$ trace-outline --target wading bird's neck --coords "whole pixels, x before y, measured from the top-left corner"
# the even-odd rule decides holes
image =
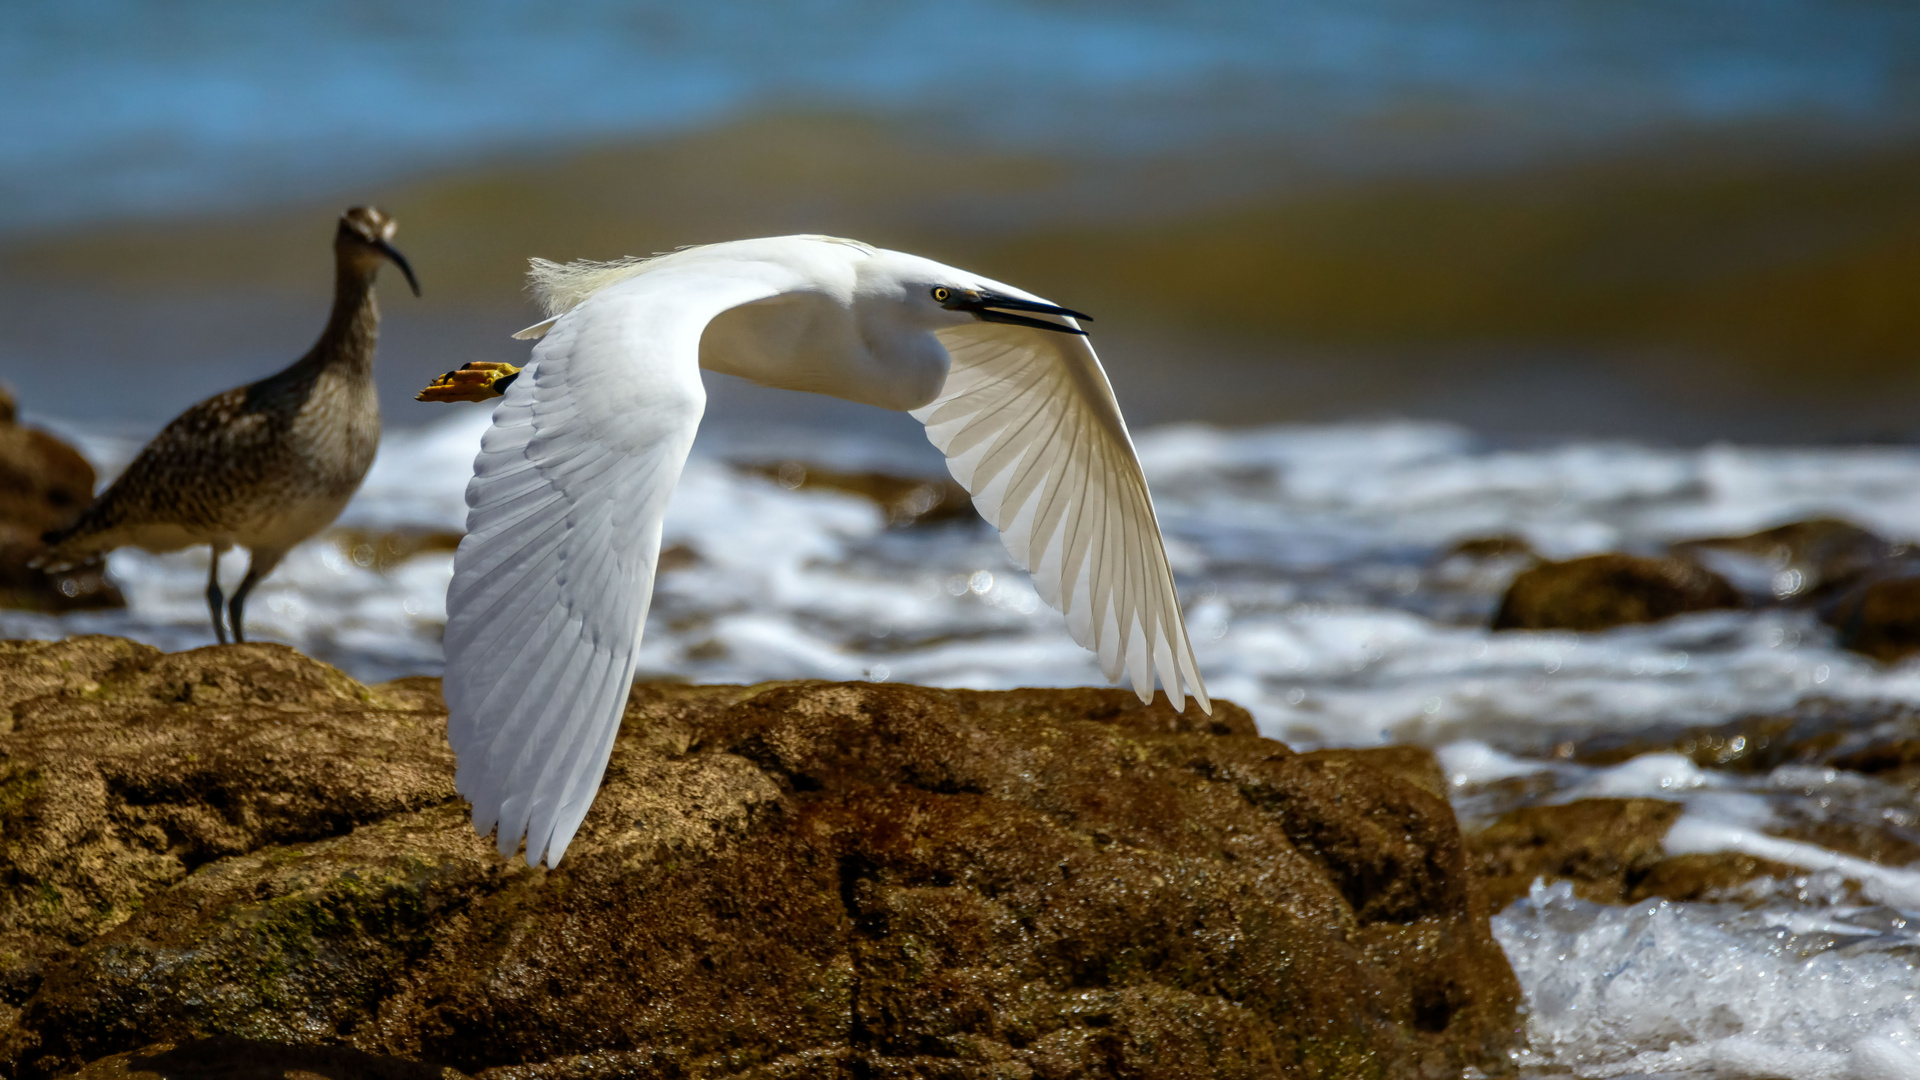
[[[373,288],[373,273],[351,259],[341,257],[337,262],[334,304],[326,328],[309,358],[323,366],[340,366],[370,377],[379,321],[379,312]]]

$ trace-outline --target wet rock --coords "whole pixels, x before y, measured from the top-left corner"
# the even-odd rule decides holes
[[[1483,876],[1491,904],[1503,905],[1526,893],[1536,878],[1571,881],[1578,896],[1595,902],[1622,903],[1637,883],[1665,856],[1660,842],[1683,809],[1677,804],[1653,799],[1586,799],[1560,805],[1531,806],[1512,811],[1470,839],[1478,872]]]
[[[1920,567],[1909,560],[1872,573],[1844,593],[1823,616],[1835,629],[1838,643],[1843,647],[1884,662],[1897,662],[1920,650]]]
[[[0,388],[0,606],[53,612],[125,606],[121,592],[105,577],[103,565],[92,565],[57,574],[47,574],[28,565],[43,549],[41,535],[74,521],[92,499],[96,475],[90,464],[75,449],[50,434],[16,424],[13,398]]]
[[[1886,866],[1905,867],[1920,861],[1920,843],[1911,830],[1903,830],[1887,821],[1863,821],[1847,816],[1836,815],[1797,819],[1790,817],[1774,826],[1771,831],[1790,839],[1801,840],[1826,849]]]
[[[1920,651],[1920,560],[1909,546],[1894,543],[1847,521],[1813,518],[1740,537],[1691,541],[1673,546],[1676,554],[1699,560],[1725,574],[1753,603],[1791,602],[1812,605],[1835,630],[1841,646],[1890,663]]]
[[[558,870],[501,861],[454,800],[432,679],[364,689],[288,651],[250,645],[168,656],[96,638],[63,646],[18,644],[0,675],[14,720],[0,747],[26,781],[0,851],[0,881],[21,881],[5,909],[41,965],[0,1025],[0,1069],[31,1080],[140,1048],[224,1036],[284,1044],[337,1046],[494,1077],[1451,1075],[1500,1062],[1513,1037],[1516,990],[1431,757],[1409,750],[1298,754],[1256,735],[1244,711],[1220,702],[1213,718],[1109,690],[942,691],[895,685],[800,683],[753,687],[636,686],[600,798]],[[84,902],[35,906],[41,880]],[[112,918],[91,914],[94,896],[114,898]]]
[[[1829,766],[1864,773],[1882,773],[1920,764],[1920,709],[1904,702],[1811,698],[1782,711],[1752,714],[1721,724],[1628,733],[1607,733],[1566,745],[1563,756],[1584,764],[1615,765],[1646,753],[1671,752],[1683,754],[1702,767],[1749,773],[1769,772],[1783,765]]]
[[[1656,897],[1683,902],[1717,901],[1739,896],[1745,886],[1763,879],[1790,879],[1806,874],[1803,869],[1737,852],[1687,853],[1663,858],[1649,868],[1624,897],[1628,903]]]
[[[905,477],[876,472],[846,472],[795,461],[785,461],[777,464],[746,466],[745,471],[768,477],[789,490],[833,490],[858,495],[872,500],[886,512],[889,525],[902,526],[973,517],[975,513],[970,494],[952,478]]]
[[[1537,805],[1511,811],[1469,840],[1477,871],[1483,876],[1490,903],[1500,907],[1526,894],[1535,879],[1570,882],[1580,898],[1599,903],[1630,903],[1656,896],[1674,900],[1717,899],[1758,878],[1794,876],[1802,870],[1735,852],[1667,855],[1663,847],[1664,836],[1683,811],[1679,804],[1653,799],[1585,799],[1558,805]]]
[[[119,638],[87,637],[57,643],[0,641],[0,1005],[15,1009],[28,1001],[71,950],[87,944],[205,864],[275,843],[322,838],[407,809],[444,803],[452,795],[441,716],[367,689],[284,646],[251,643],[171,655]],[[0,1023],[0,1047],[10,1047],[6,1025]]]
[[[1784,601],[1821,603],[1860,579],[1865,574],[1905,550],[1870,531],[1843,520],[1822,518],[1791,523],[1738,537],[1691,540],[1673,546],[1674,555],[1706,564],[1722,574],[1753,603]]]
[[[1467,538],[1456,542],[1443,552],[1438,561],[1452,559],[1491,560],[1512,559],[1539,561],[1540,557],[1535,549],[1525,538],[1510,534],[1499,534],[1488,536]]]
[[[1494,535],[1461,539],[1433,558],[1422,576],[1429,591],[1441,593],[1464,593],[1473,598],[1471,610],[1435,613],[1457,618],[1462,622],[1482,623],[1487,619],[1486,598],[1503,593],[1517,575],[1544,561],[1524,538],[1511,535]]]
[[[70,1080],[465,1080],[465,1074],[450,1069],[336,1047],[305,1047],[228,1037],[218,1037],[179,1044],[165,1043],[104,1058],[71,1075]]]
[[[358,566],[385,573],[417,555],[429,553],[450,553],[456,550],[462,537],[460,533],[441,530],[422,529],[375,531],[356,529],[337,528],[328,531],[326,536],[341,553]]]
[[[1654,558],[1617,554],[1603,554],[1565,561],[1544,563],[1520,573],[1509,586],[1492,624],[1494,629],[1599,631],[1622,625],[1655,621],[1686,613],[1741,606],[1740,597],[1724,578],[1694,563],[1674,558]]]

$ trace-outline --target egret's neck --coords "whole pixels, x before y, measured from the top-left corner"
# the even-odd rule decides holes
[[[707,325],[700,344],[700,366],[776,388],[818,393],[893,410],[906,410],[923,406],[937,395],[948,370],[949,356],[932,334],[912,329],[889,335],[867,334],[834,298],[816,293],[789,293],[764,302],[747,304],[724,311]]]

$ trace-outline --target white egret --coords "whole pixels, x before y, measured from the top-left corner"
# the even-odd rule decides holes
[[[459,547],[447,603],[445,695],[459,792],[472,802],[474,828],[510,857],[525,836],[527,863],[557,865],[592,802],[615,740],[650,599],[666,508],[705,408],[702,367],[780,388],[810,391],[912,413],[1049,604],[1064,613],[1073,639],[1095,652],[1110,680],[1126,671],[1142,700],[1150,702],[1156,673],[1177,710],[1189,695],[1211,712],[1191,651],[1145,479],[1112,390],[1079,322],[1087,317],[1011,287],[923,258],[830,237],[792,236],[694,247],[646,260],[558,265],[535,259],[532,277],[551,318],[516,336],[542,337],[525,369],[480,364],[446,375],[421,395],[425,400],[463,400],[504,392],[467,488],[468,532]]]

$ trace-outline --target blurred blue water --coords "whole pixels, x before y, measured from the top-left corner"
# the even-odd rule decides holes
[[[1480,146],[1518,151],[1675,123],[1715,123],[1786,116],[1844,125],[1903,124],[1920,111],[1920,6],[1903,0],[1500,0],[1441,4],[1410,0],[1221,0],[1183,3],[977,2],[896,4],[875,0],[517,3],[512,2],[143,4],[134,0],[15,0],[0,31],[0,232],[115,215],[166,213],[294,197],[448,161],[696,126],[758,107],[849,107],[920,116],[991,138],[1104,150],[1235,136],[1290,137],[1347,154],[1385,153],[1424,129],[1429,144],[1460,144],[1464,132],[1494,131]]]

